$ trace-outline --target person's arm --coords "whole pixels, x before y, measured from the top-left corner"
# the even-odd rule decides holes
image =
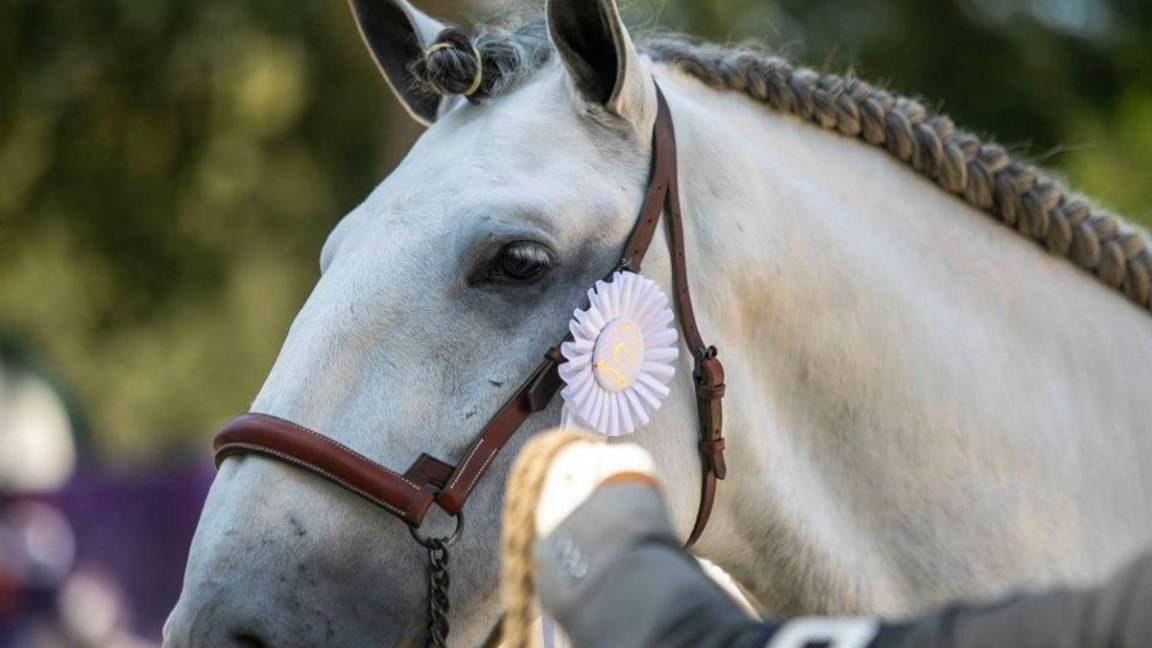
[[[894,648],[1011,646],[1023,648],[1132,648],[1152,646],[1152,553],[1147,553],[1122,569],[1103,586],[1080,589],[1057,589],[1035,594],[1018,594],[990,604],[953,604],[938,612],[903,623],[886,626],[879,635],[875,645]]]
[[[1131,648],[1152,646],[1152,553],[1144,556],[1100,589],[1062,590],[1036,595],[1019,595],[990,605],[952,605],[936,613],[902,623],[881,624],[869,619],[808,618],[777,625],[750,619],[699,567],[681,547],[669,524],[659,491],[644,482],[627,482],[602,485],[535,547],[538,592],[542,607],[558,621],[578,648],[611,647],[738,647],[801,648],[812,644],[841,648],[881,648],[1009,646],[1020,648]]]
[[[747,616],[700,568],[697,562],[680,548],[680,542],[673,533],[658,491],[643,482],[624,482],[601,486],[535,548],[534,557],[537,567],[537,587],[542,606],[559,622],[577,648],[610,646],[620,648],[648,646],[675,647],[765,646],[769,629]]]

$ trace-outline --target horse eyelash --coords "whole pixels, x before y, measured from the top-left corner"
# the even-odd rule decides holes
[[[468,284],[473,286],[500,283],[499,279],[492,276],[492,272],[505,255],[514,256],[518,260],[543,264],[549,266],[554,265],[554,258],[550,248],[540,243],[526,240],[508,242],[499,247],[494,255],[487,259],[469,275]]]
[[[501,249],[500,254],[508,254],[515,257],[519,260],[538,263],[550,266],[553,262],[552,256],[544,246],[539,244],[523,241],[507,244]]]

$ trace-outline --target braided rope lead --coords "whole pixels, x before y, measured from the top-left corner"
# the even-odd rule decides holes
[[[448,570],[449,554],[445,539],[431,539],[427,548],[429,560],[428,580],[429,586],[427,644],[431,648],[446,648],[450,628],[447,615],[450,609],[449,589],[450,579]]]
[[[507,483],[504,501],[502,537],[502,593],[505,610],[502,633],[504,648],[527,648],[530,644],[531,630],[536,614],[534,566],[531,552],[536,538],[535,525],[535,513],[549,465],[558,452],[574,441],[603,442],[588,433],[561,429],[544,433],[530,439],[515,460]]]
[[[882,148],[940,186],[1061,257],[1065,257],[1144,308],[1152,308],[1152,253],[1147,235],[1108,212],[1096,208],[1035,167],[1012,159],[1000,145],[983,142],[972,134],[957,130],[949,117],[930,113],[918,101],[892,94],[854,78],[820,74],[808,68],[795,67],[787,60],[751,49],[731,49],[690,43],[678,38],[654,38],[643,49],[654,61],[672,66],[714,88],[741,92],[779,111]]]

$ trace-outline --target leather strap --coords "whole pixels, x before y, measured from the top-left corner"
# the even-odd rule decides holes
[[[653,171],[648,193],[642,206],[638,220],[626,244],[621,266],[638,273],[644,257],[652,241],[662,213],[666,214],[668,244],[670,252],[673,284],[673,299],[678,321],[695,362],[693,377],[695,382],[699,423],[698,449],[702,460],[702,477],[700,502],[695,522],[685,545],[690,547],[697,541],[707,526],[714,500],[717,480],[726,477],[726,467],[723,454],[722,417],[721,401],[725,390],[723,366],[717,357],[717,350],[704,342],[694,315],[688,278],[681,206],[679,200],[677,151],[673,121],[661,90],[657,85],[658,109],[653,136]]]
[[[433,502],[433,494],[411,479],[389,470],[330,438],[286,420],[265,414],[249,413],[240,416],[227,423],[214,439],[215,462],[218,468],[228,456],[255,453],[295,465],[349,490],[402,518],[406,523],[418,525]]]
[[[530,415],[545,408],[562,384],[557,368],[563,358],[557,346],[547,352],[544,360],[527,380],[487,424],[467,450],[463,461],[455,470],[446,486],[436,497],[436,502],[448,513],[455,514],[461,510],[470,494],[491,461]]]
[[[217,436],[214,445],[217,466],[230,456],[252,452],[297,466],[363,497],[418,528],[433,502],[451,515],[459,514],[477,483],[498,453],[530,415],[545,408],[562,385],[556,368],[563,360],[558,345],[550,349],[536,369],[490,419],[465,452],[464,460],[456,467],[423,453],[404,474],[395,473],[329,438],[291,422],[264,414],[245,414],[228,423]],[[675,308],[687,345],[693,355],[699,426],[699,450],[702,462],[701,498],[697,516],[686,545],[691,546],[705,529],[712,508],[717,480],[724,478],[721,398],[724,393],[724,372],[714,347],[706,346],[697,327],[688,284],[682,221],[679,199],[675,135],[671,115],[664,96],[657,85],[658,111],[653,133],[652,170],[648,189],[636,224],[626,243],[618,269],[639,272],[663,212],[668,214],[668,242],[671,253]]]

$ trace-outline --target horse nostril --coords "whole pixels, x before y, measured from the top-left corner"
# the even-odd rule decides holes
[[[233,634],[233,638],[237,646],[244,648],[266,648],[265,642],[258,636],[250,632],[238,632]]]

